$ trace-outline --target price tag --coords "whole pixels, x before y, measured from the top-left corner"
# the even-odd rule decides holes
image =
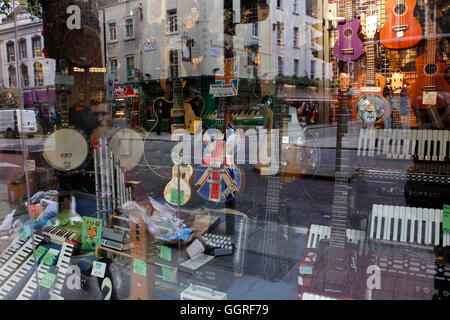
[[[171,248],[167,247],[168,246],[161,245],[160,252],[160,258],[161,258],[170,262],[171,260]]]
[[[19,236],[20,236],[21,239],[27,239],[31,234],[31,229],[27,228],[25,229],[21,232]]]
[[[101,278],[104,278],[104,276],[106,268],[106,263],[101,262],[97,261],[94,261],[92,270],[91,275]]]
[[[444,204],[443,209],[443,223],[442,230],[445,231],[450,232],[450,205],[448,205]]]
[[[176,204],[178,203],[178,190],[174,188],[172,188],[171,193],[171,203]],[[184,190],[180,190],[180,204],[183,204],[184,200]]]
[[[56,274],[48,273],[47,272],[39,283],[39,285],[48,289],[49,289],[55,280],[56,278]]]
[[[162,268],[162,272],[163,280],[166,281],[171,282],[175,282],[174,279],[174,268],[170,266],[167,266],[163,265]]]
[[[44,246],[39,246],[36,250],[36,258],[38,261],[41,257],[43,255],[47,252],[47,248],[43,247]]]
[[[398,31],[397,34],[397,38],[400,38],[404,36],[404,32],[402,31]]]
[[[146,262],[138,259],[134,259],[133,262],[133,272],[142,276],[146,277],[146,273],[147,269],[146,266]]]
[[[435,105],[437,102],[437,91],[423,91],[422,100],[422,104],[427,105]]]
[[[55,260],[56,256],[58,253],[58,251],[54,249],[50,249],[45,255],[42,260],[41,263],[42,263],[48,266],[52,265],[54,260]]]

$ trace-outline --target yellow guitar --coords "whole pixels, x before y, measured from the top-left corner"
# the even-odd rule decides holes
[[[182,206],[186,204],[189,200],[191,196],[191,191],[189,181],[193,173],[193,169],[191,165],[180,165],[176,164],[172,169],[172,178],[165,188],[164,191],[164,197],[167,202],[172,205],[177,206],[178,204],[178,197],[179,199],[179,205]],[[180,174],[179,185],[179,190],[178,187],[178,170]]]

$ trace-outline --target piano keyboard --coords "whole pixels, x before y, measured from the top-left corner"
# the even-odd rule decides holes
[[[402,242],[407,243],[411,243],[430,246],[436,246],[440,245],[445,246],[450,246],[450,232],[442,232],[442,241],[440,236],[442,228],[442,220],[443,210],[435,209],[422,208],[386,205],[374,204],[372,210],[369,228],[369,238],[373,239]]]
[[[4,265],[15,252],[26,242],[27,238],[16,237],[0,255],[0,267]]]
[[[36,282],[36,277],[34,272],[27,283],[21,291],[18,296],[16,300],[31,300],[36,291],[40,281],[44,278],[45,274],[47,273],[51,266],[46,265],[41,262],[38,267],[37,270],[37,280]],[[51,248],[48,252],[51,253],[56,256],[59,254],[59,251],[55,249]]]
[[[446,161],[444,160],[449,157],[450,130],[433,130],[425,129],[421,130],[405,129],[385,129],[363,128],[360,131],[357,152],[357,156],[362,157],[373,157],[380,156],[395,159],[411,159],[415,156],[419,160]]]
[[[0,288],[0,299],[6,299],[9,297],[8,296],[15,287],[17,285],[26,277],[35,265],[35,261],[33,255],[30,255],[30,256],[21,266]]]
[[[16,251],[6,263],[0,267],[0,284],[2,284],[18,267],[20,265],[32,254],[33,250],[33,245],[32,238],[29,238],[24,245],[22,245],[18,251]],[[34,235],[34,243],[36,247],[43,241],[43,237],[38,235]]]
[[[56,265],[58,269],[57,274],[54,285],[50,292],[51,299],[57,298],[58,300],[62,300],[61,299],[60,295],[63,288],[65,278],[71,257],[74,249],[74,245],[68,242],[64,242],[61,249],[61,252]],[[52,298],[53,294],[55,297]]]
[[[323,225],[311,224],[309,231],[309,234],[307,240],[307,248],[309,249],[313,248],[317,248],[320,240],[325,239],[329,239],[331,232],[331,227]],[[364,245],[365,232],[360,230],[350,229],[346,229],[346,236],[348,242],[358,244],[362,249],[363,243]]]
[[[75,232],[57,227],[46,227],[42,229],[42,233],[45,235],[50,237],[51,241],[57,244],[63,245],[66,239],[70,239],[74,240],[74,239],[78,234],[79,233]]]

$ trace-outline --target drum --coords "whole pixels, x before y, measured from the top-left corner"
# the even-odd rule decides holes
[[[132,129],[126,128],[122,128],[115,133],[112,137],[110,141],[110,146],[114,155],[119,159],[121,167],[130,170],[136,166],[140,161],[142,157],[144,148],[143,150],[144,143],[142,135],[136,131]]]
[[[89,153],[89,144],[84,134],[77,130],[69,128],[62,128],[52,133],[49,137],[47,137],[44,143],[43,156],[46,162],[52,167],[58,170],[68,172],[78,168],[87,160]]]

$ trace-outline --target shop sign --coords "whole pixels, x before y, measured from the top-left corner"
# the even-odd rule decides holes
[[[114,97],[116,98],[120,98],[137,97],[137,92],[130,86],[115,86],[114,93]]]
[[[145,43],[144,44],[144,52],[146,52],[156,50],[157,46],[156,41],[150,41]]]

